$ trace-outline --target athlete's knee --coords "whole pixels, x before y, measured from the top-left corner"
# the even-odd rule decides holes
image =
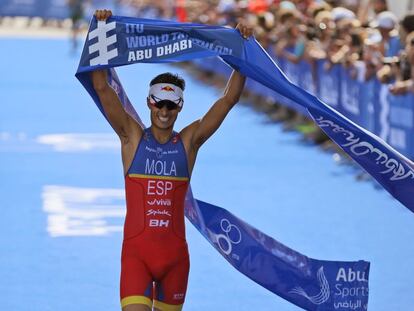
[[[151,310],[147,305],[139,304],[130,304],[132,305],[128,305],[122,308],[122,311],[151,311]]]

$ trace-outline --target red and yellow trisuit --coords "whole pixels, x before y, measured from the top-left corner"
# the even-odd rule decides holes
[[[125,221],[121,263],[121,285],[120,290],[122,307],[131,304],[140,303],[163,310],[172,311],[181,310],[184,302],[187,286],[189,267],[189,257],[185,234],[184,211],[184,202],[189,183],[189,177],[186,153],[182,142],[178,133],[173,132],[171,139],[166,144],[160,144],[153,136],[150,129],[145,129],[133,160],[132,164],[125,177],[127,212]]]

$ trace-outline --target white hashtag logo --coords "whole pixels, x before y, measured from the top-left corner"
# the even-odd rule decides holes
[[[107,33],[112,30],[116,28],[116,22],[112,22],[107,24],[105,21],[98,21],[97,28],[89,33],[88,39],[89,41],[97,37],[99,41],[89,46],[89,55],[97,51],[100,52],[98,56],[90,60],[90,66],[101,65],[107,65],[108,61],[118,56],[118,52],[117,48],[108,51],[108,47],[112,44],[116,43],[117,39],[115,34],[107,38]]]

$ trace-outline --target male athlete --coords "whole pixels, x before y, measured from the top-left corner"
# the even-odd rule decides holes
[[[166,73],[156,76],[150,83],[147,105],[150,111],[151,126],[143,130],[131,116],[124,110],[116,93],[108,83],[106,70],[97,70],[91,73],[94,88],[98,95],[108,119],[120,139],[125,181],[127,212],[124,227],[124,237],[122,250],[120,291],[122,311],[147,311],[151,310],[170,311],[181,310],[185,299],[189,269],[189,256],[185,237],[184,218],[184,202],[191,175],[199,148],[218,128],[231,108],[238,102],[246,79],[238,71],[233,71],[223,95],[210,109],[203,118],[192,123],[178,133],[173,130],[174,123],[183,106],[184,100],[183,93],[185,86],[184,80],[176,75]],[[96,19],[104,21],[113,14],[108,10],[97,10],[95,13]],[[240,23],[237,28],[245,39],[252,35],[252,29]]]

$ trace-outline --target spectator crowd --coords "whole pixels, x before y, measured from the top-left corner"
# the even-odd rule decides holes
[[[400,21],[395,14],[389,10],[386,0],[328,0],[324,1],[310,0],[293,0],[289,1],[267,0],[220,0],[200,1],[194,0],[150,2],[142,0],[120,0],[121,3],[136,8],[135,15],[149,14],[171,18],[174,13],[178,20],[207,24],[235,26],[242,19],[246,20],[254,27],[257,40],[277,57],[282,57],[294,63],[304,60],[314,65],[318,59],[328,60],[325,66],[327,71],[335,64],[341,64],[350,70],[352,77],[361,81],[367,81],[376,77],[380,82],[389,84],[390,92],[396,95],[414,91],[414,12],[406,14]]]

